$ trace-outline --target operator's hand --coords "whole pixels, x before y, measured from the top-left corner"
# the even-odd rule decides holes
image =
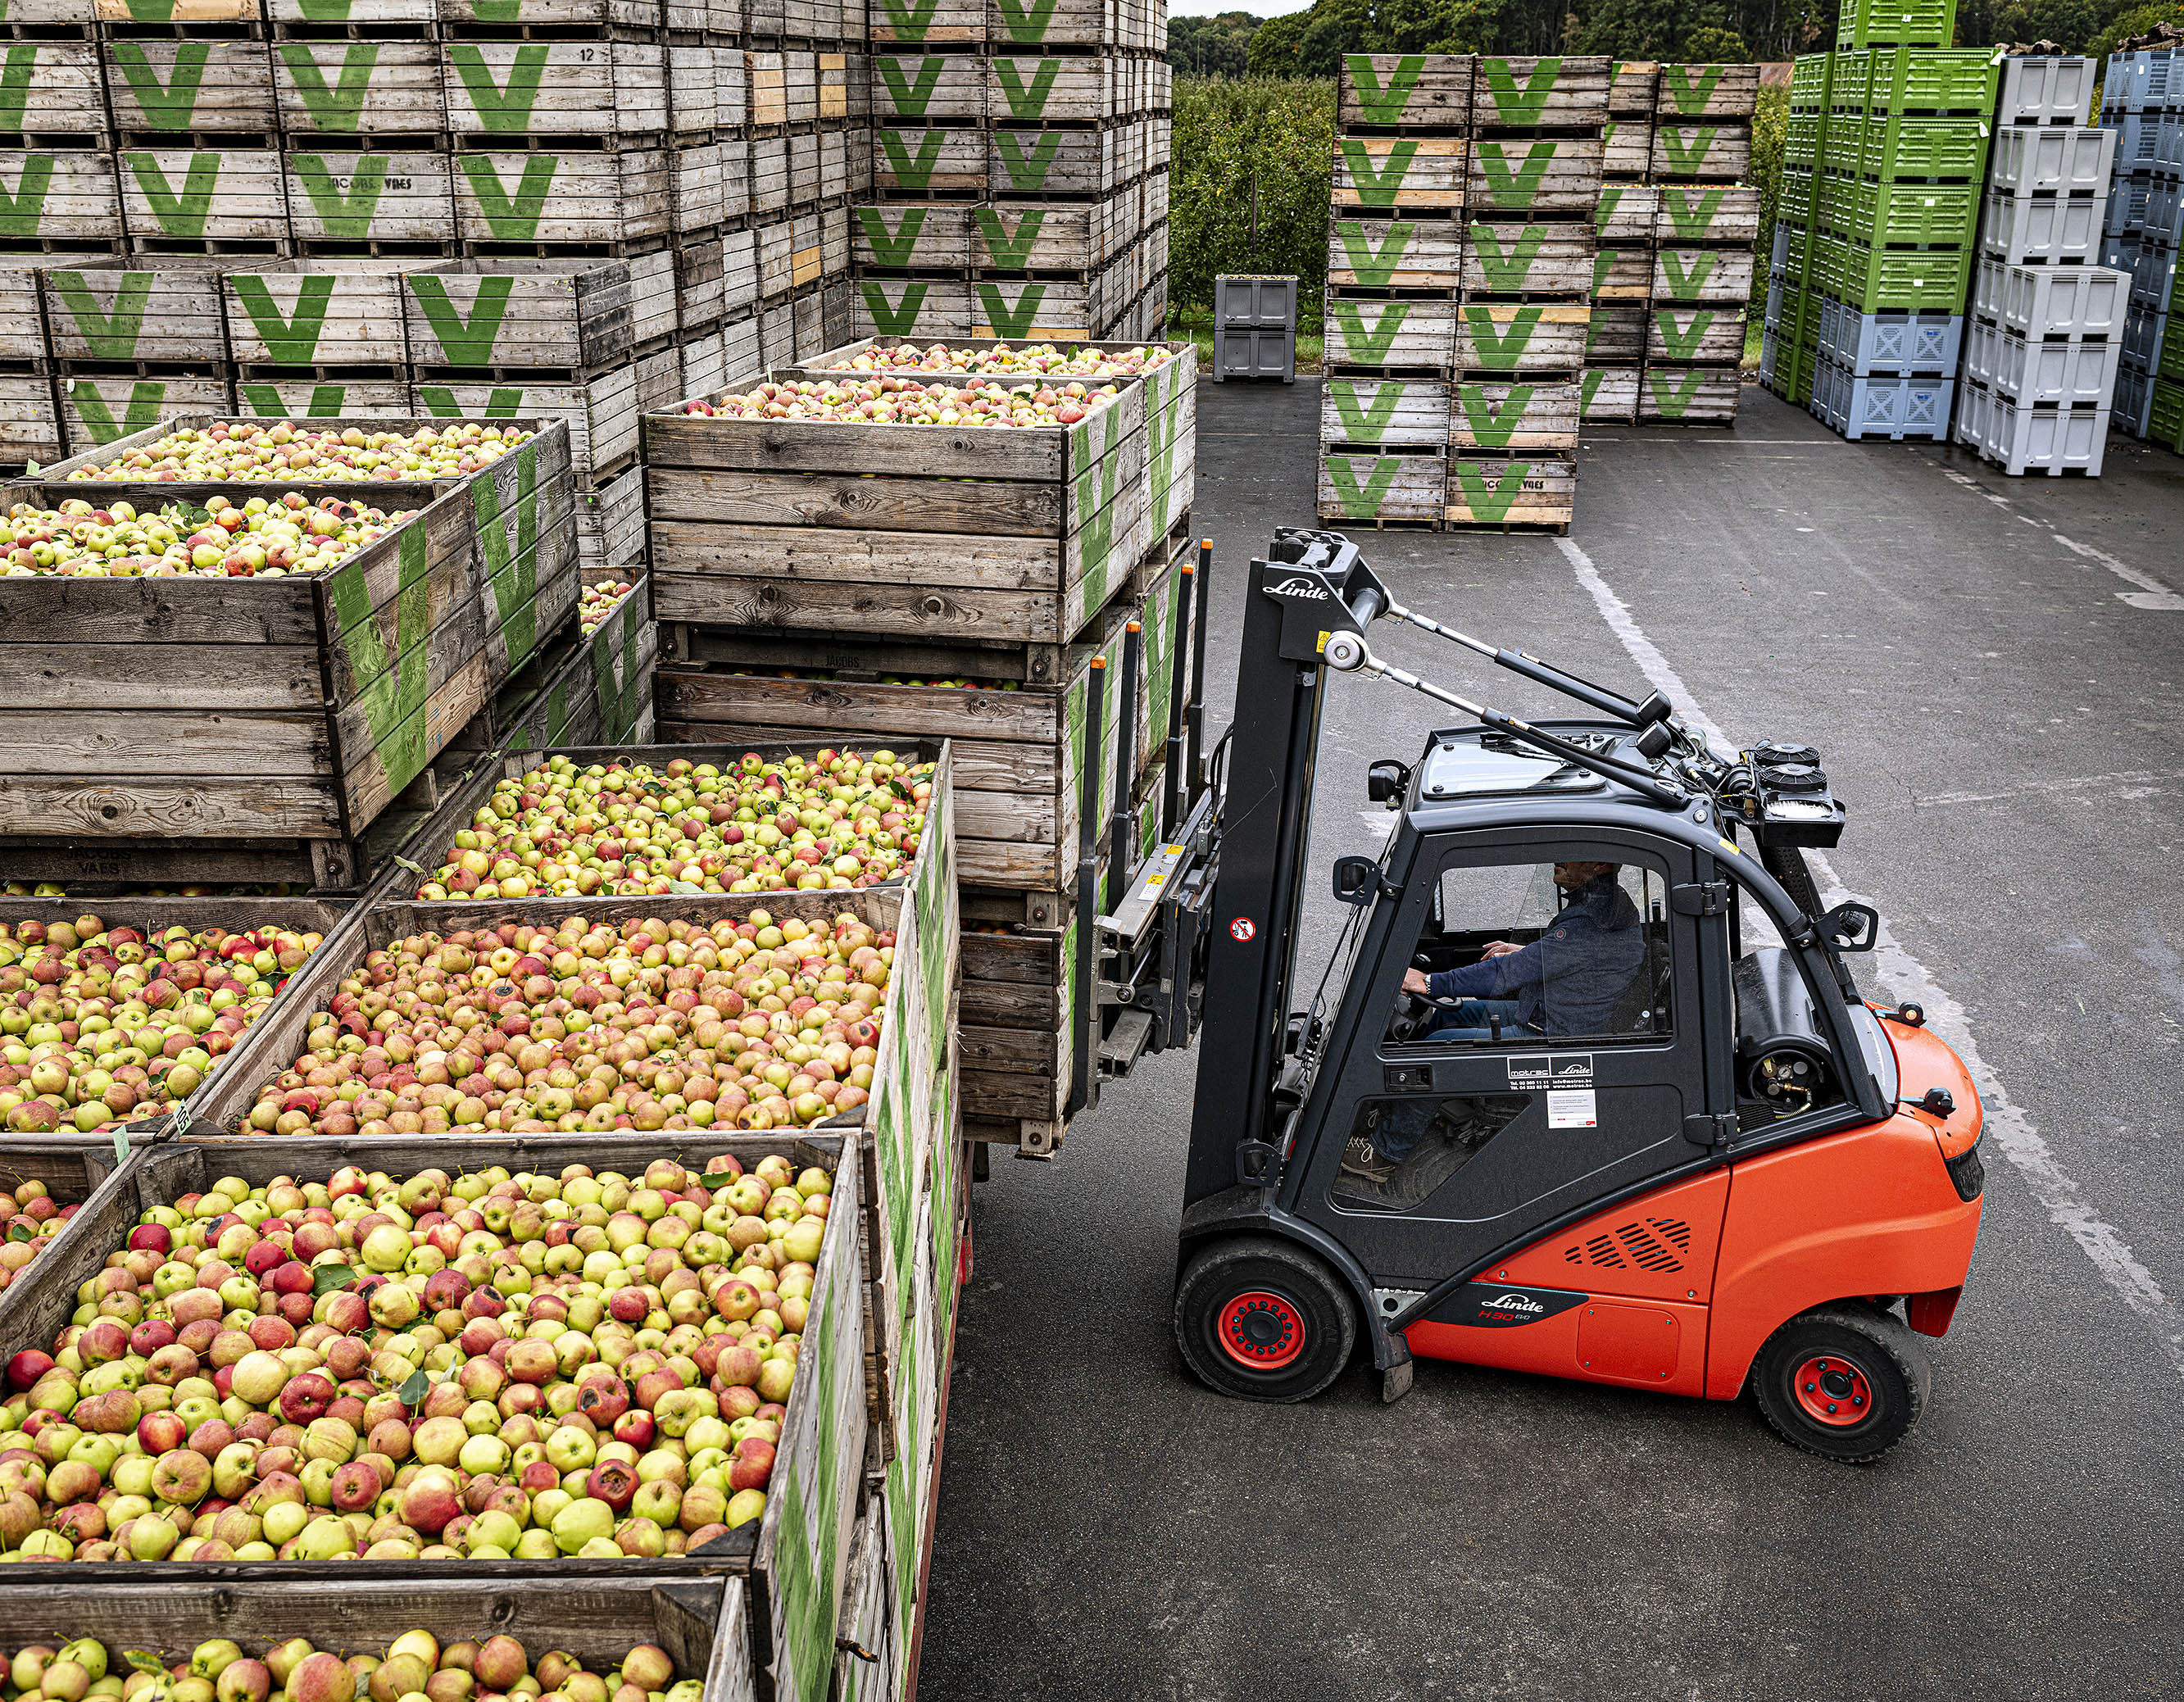
[[[1402,991],[1407,993],[1424,995],[1429,994],[1429,984],[1424,973],[1414,968],[1407,971],[1402,982]]]
[[[1514,943],[1497,941],[1488,943],[1483,949],[1482,959],[1492,959],[1519,952],[1523,947]]]

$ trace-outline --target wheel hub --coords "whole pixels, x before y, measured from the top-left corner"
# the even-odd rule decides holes
[[[1218,1336],[1223,1349],[1236,1362],[1256,1370],[1274,1370],[1290,1364],[1304,1350],[1305,1327],[1301,1313],[1286,1298],[1269,1291],[1254,1290],[1238,1294],[1227,1304],[1219,1318]]]
[[[1856,1362],[1837,1354],[1810,1356],[1797,1367],[1792,1378],[1792,1389],[1800,1408],[1809,1419],[1830,1427],[1847,1427],[1864,1422],[1873,1415],[1874,1402],[1870,1379]]]

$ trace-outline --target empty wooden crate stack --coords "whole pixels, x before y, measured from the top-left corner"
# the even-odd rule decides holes
[[[1582,378],[1580,417],[1585,422],[1632,423],[1637,417],[1639,385],[1644,361],[1658,193],[1650,186],[1654,109],[1661,66],[1652,62],[1618,62],[1612,70],[1607,121],[1603,136],[1603,183],[1593,223],[1598,247],[1594,258],[1590,323]]]
[[[1639,396],[1639,419],[1650,424],[1733,425],[1741,389],[1748,306],[1753,290],[1759,192],[1751,183],[1752,126],[1759,83],[1756,65],[1664,64],[1658,78],[1650,172],[1657,203],[1644,380]]]
[[[1078,996],[1089,921],[1079,873],[1128,863],[1159,821],[1171,698],[1192,612],[1188,529],[1195,359],[1190,344],[1173,344],[1139,375],[1128,346],[1086,351],[1090,385],[1117,387],[1075,423],[1008,429],[660,414],[647,419],[652,593],[664,630],[659,737],[671,743],[953,742],[956,859],[968,923],[989,932],[965,947],[1017,965],[986,976],[967,968],[986,1004],[966,1008],[961,1036],[965,1112],[974,1137],[1052,1151],[1090,1055],[1078,1039],[1091,1007]],[[882,359],[868,343],[834,353],[805,370],[811,377]],[[990,342],[953,348],[959,360],[1001,357]],[[904,375],[958,386],[971,374],[925,371]]]

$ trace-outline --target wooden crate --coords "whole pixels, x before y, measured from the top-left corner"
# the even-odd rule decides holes
[[[86,42],[54,41],[11,41],[7,47],[7,79],[0,86],[0,131],[92,139],[103,145],[111,143],[98,47]]]
[[[1473,99],[1473,121],[1480,131],[1599,128],[1608,115],[1613,62],[1605,57],[1545,56],[1540,57],[1482,56],[1478,59]]]
[[[1631,302],[1596,304],[1591,309],[1585,346],[1585,359],[1590,363],[1635,365],[1643,359],[1648,314],[1646,303]]]
[[[176,256],[132,262],[108,257],[42,270],[34,275],[43,295],[47,351],[62,362],[135,361],[164,362],[202,361],[224,356],[226,329],[222,309],[220,274],[238,262],[207,257]],[[30,325],[38,324],[37,303],[30,306]]]
[[[1342,136],[1336,139],[1334,159],[1333,203],[1336,209],[1358,208],[1379,212],[1460,209],[1465,203],[1470,143],[1460,137],[1401,136]]]
[[[1617,368],[1587,367],[1581,375],[1581,423],[1635,423],[1637,418],[1640,368],[1634,365]]]
[[[272,86],[283,131],[298,136],[432,136],[448,129],[441,48],[432,42],[403,40],[290,40],[272,43]]]
[[[429,264],[404,275],[403,309],[410,363],[418,368],[592,370],[627,360],[637,342],[632,262],[611,259],[535,259],[521,257],[492,257]]]
[[[261,40],[108,39],[100,47],[106,93],[116,129],[131,136],[170,132],[181,136],[242,132],[269,137],[276,129],[273,75],[266,42]]]
[[[1096,206],[1084,203],[1039,203],[997,200],[967,209],[968,264],[980,270],[1090,273],[1103,264],[1110,254],[1095,233]]]
[[[1449,437],[1450,386],[1442,381],[1350,379],[1336,377],[1323,381],[1320,438],[1323,444],[1351,446],[1361,449],[1425,448],[1445,444]]]
[[[996,197],[1092,196],[1108,191],[1138,171],[1125,163],[1128,131],[1122,130],[994,129],[985,133],[989,148],[986,165],[987,181]]]
[[[506,715],[498,745],[510,754],[552,750],[560,747],[649,744],[655,742],[654,677],[658,659],[658,627],[649,616],[649,589],[638,570],[621,570],[637,574],[637,583],[593,634],[571,633],[552,648],[516,685],[528,692]]]
[[[833,1680],[839,1702],[891,1702],[899,1694],[894,1686],[894,1604],[891,1587],[893,1574],[889,1547],[890,1528],[884,1498],[875,1494],[868,1498],[853,1537],[844,1575],[843,1617]]]
[[[1449,445],[1452,462],[1467,448],[1522,453],[1545,450],[1574,451],[1577,448],[1581,398],[1580,382],[1574,378],[1567,381],[1509,382],[1460,380],[1451,387]]]
[[[872,58],[864,53],[820,53],[816,55],[819,120],[823,124],[842,124],[866,119],[872,115]]]
[[[1552,459],[1477,459],[1451,456],[1449,465],[1446,518],[1451,525],[1467,526],[1535,526],[1566,530],[1572,520],[1576,473],[1573,460]]]
[[[401,270],[410,261],[365,259],[304,260],[257,264],[222,276],[230,359],[239,365],[258,367],[375,366],[398,370],[407,361]]]
[[[1584,300],[1592,285],[1597,240],[1589,225],[1574,222],[1551,224],[1473,221],[1467,231],[1463,254],[1462,287],[1466,301],[1479,296],[1543,298]]]
[[[59,458],[64,451],[53,381],[42,373],[0,375],[0,464],[46,463]]]
[[[1750,249],[1719,248],[1684,249],[1663,247],[1655,250],[1651,292],[1654,302],[1729,304],[1741,308],[1752,297],[1754,281],[1754,256]]]
[[[1339,450],[1320,453],[1318,494],[1319,517],[1352,522],[1440,520],[1446,488],[1446,461],[1439,454],[1350,454]]]
[[[1639,419],[1646,422],[1724,426],[1733,424],[1741,387],[1741,372],[1735,366],[1702,366],[1657,365],[1649,361],[1639,394]]]
[[[730,119],[723,120],[719,108],[719,84],[716,70],[716,49],[709,45],[670,44],[665,54],[669,125],[679,138],[701,136],[725,122],[741,124],[744,117],[739,107]]]
[[[666,78],[663,49],[655,43],[610,41],[547,42],[452,42],[441,44],[447,130],[460,137],[639,136],[667,129]]]
[[[899,280],[868,277],[858,280],[854,325],[859,335],[922,342],[934,339],[951,341],[969,337],[972,313],[968,283],[946,280]]]
[[[0,1190],[11,1191],[25,1182],[41,1182],[58,1205],[81,1207],[47,1243],[37,1258],[67,1257],[78,1247],[92,1242],[100,1213],[92,1206],[123,1165],[131,1143],[125,1135],[118,1143],[114,1134],[83,1135],[71,1132],[35,1136],[12,1132],[0,1137]],[[0,1292],[0,1335],[9,1331],[32,1289],[29,1282],[14,1280]],[[141,1142],[156,1132],[157,1124],[148,1124],[135,1138]],[[22,920],[31,909],[8,910],[10,921]],[[79,904],[60,919],[73,921],[82,907]],[[31,901],[31,906],[53,901]]]
[[[1458,372],[1520,374],[1545,371],[1574,372],[1585,364],[1585,350],[1593,309],[1580,305],[1464,302],[1456,311],[1454,369]]]
[[[1359,126],[1462,131],[1471,122],[1474,65],[1470,55],[1415,55],[1346,53],[1340,74],[1337,122],[1345,131]]]
[[[1610,119],[1603,128],[1602,167],[1604,178],[1635,180],[1646,177],[1650,170],[1652,149],[1652,120],[1648,119]]]
[[[407,382],[397,380],[354,381],[346,378],[238,378],[235,385],[237,411],[265,419],[309,419],[321,420],[346,415],[374,414],[383,417],[408,412],[411,392]]]
[[[789,202],[788,139],[784,136],[755,137],[749,144],[750,164],[749,204],[753,214],[760,217],[785,212]]]
[[[121,214],[114,156],[104,153],[33,153],[0,151],[0,199],[5,199],[5,211],[0,211],[0,240],[62,243],[119,241],[122,234]]]
[[[1653,61],[1617,62],[1612,68],[1607,109],[1612,117],[1650,118],[1654,108],[1661,66]]]
[[[1659,207],[1655,235],[1659,242],[1674,245],[1722,244],[1750,246],[1757,242],[1759,217],[1759,190],[1750,186],[1663,185],[1658,188]]]
[[[1600,136],[1479,138],[1471,144],[1466,193],[1468,206],[1481,215],[1530,216],[1550,214],[1595,214],[1601,192],[1605,150]]]
[[[1759,84],[1759,67],[1756,64],[1665,64],[1660,67],[1655,109],[1664,121],[1721,120],[1749,121],[1755,113]]]
[[[1325,363],[1328,369],[1354,368],[1428,372],[1446,370],[1455,329],[1455,305],[1446,297],[1411,300],[1329,296],[1325,305]]]
[[[577,549],[588,577],[594,567],[611,564],[637,564],[644,559],[646,539],[642,468],[633,468],[577,497]]]
[[[660,22],[660,10],[653,0],[435,0],[432,8],[440,24],[468,27],[483,25],[503,28],[516,25],[599,29],[608,26],[655,29]],[[270,5],[320,5],[324,0],[267,0]],[[351,0],[357,6],[373,3],[373,0]],[[410,0],[392,0],[393,3],[407,5]]]
[[[1752,141],[1749,124],[1672,124],[1664,120],[1655,126],[1651,175],[1658,181],[1703,181],[1740,182],[1751,176]]]
[[[1661,191],[1653,186],[1632,184],[1603,184],[1592,224],[1596,237],[1604,243],[1641,243],[1653,241],[1655,225],[1658,217]]]
[[[1649,313],[1646,339],[1646,361],[1680,366],[1696,364],[1738,364],[1742,359],[1746,341],[1745,314],[1741,309],[1685,308],[1656,304]]]
[[[460,153],[454,156],[456,229],[461,241],[480,243],[556,243],[609,245],[669,233],[667,158],[661,149]]]
[[[132,241],[223,242],[284,242],[287,237],[281,154],[270,150],[125,149],[119,156],[124,225]]]
[[[913,195],[983,190],[988,183],[987,134],[976,129],[908,128],[877,125],[872,129],[872,176],[876,189]]]
[[[820,184],[822,173],[822,138],[813,131],[793,131],[788,138],[789,185],[789,203],[793,209],[802,210],[815,206],[820,197]]]
[[[984,115],[996,123],[1055,123],[1095,124],[1123,116],[1127,109],[1118,98],[1115,79],[1110,73],[1122,63],[1103,58],[1048,57],[1019,58],[1000,55],[986,60],[983,86]]]
[[[1021,342],[1079,342],[1090,339],[1095,331],[1088,286],[1069,281],[982,279],[972,283],[972,337],[981,339],[997,338]]]
[[[97,1637],[114,1650],[143,1651],[168,1666],[187,1661],[194,1647],[209,1638],[232,1637],[254,1657],[291,1635],[306,1635],[317,1645],[345,1653],[378,1653],[411,1628],[427,1630],[446,1644],[505,1634],[521,1642],[534,1660],[549,1647],[566,1649],[603,1674],[638,1643],[652,1643],[671,1656],[678,1677],[702,1682],[698,1702],[752,1702],[754,1661],[748,1584],[740,1577],[602,1577],[558,1589],[540,1580],[515,1581],[525,1562],[510,1561],[426,1587],[382,1577],[305,1582],[287,1579],[242,1581],[176,1566],[162,1569],[178,1575],[156,1588],[76,1582],[74,1572],[58,1568],[40,1585],[39,1623],[53,1626],[58,1638]]]
[[[1462,273],[1464,259],[1464,231],[1457,220],[1363,220],[1338,216],[1330,219],[1326,278],[1329,286],[1369,289],[1454,288]]]
[[[229,386],[225,377],[167,376],[151,378],[92,375],[62,375],[56,381],[63,452],[74,457],[137,431],[186,416],[226,412],[229,404]]]
[[[985,33],[989,42],[1010,47],[1099,47],[1109,44],[1112,25],[1107,0],[987,0]]]
[[[339,153],[292,151],[283,154],[288,221],[295,239],[304,243],[453,243],[456,236],[455,200],[449,156],[437,152]]]
[[[1596,303],[1609,302],[1642,302],[1651,300],[1653,285],[1651,250],[1642,246],[1602,248],[1592,259],[1592,281],[1588,299]]]
[[[517,375],[506,381],[475,382],[417,381],[411,386],[415,414],[444,419],[507,419],[521,416],[562,420],[568,426],[571,461],[583,481],[621,469],[636,449],[641,408],[635,366],[622,366],[587,381],[537,384]]]
[[[872,0],[868,22],[869,39],[875,48],[884,43],[913,46],[980,44],[987,39],[986,0]]]

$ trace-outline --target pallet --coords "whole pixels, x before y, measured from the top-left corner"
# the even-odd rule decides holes
[[[1450,526],[1467,528],[1543,528],[1566,533],[1573,516],[1576,470],[1572,459],[1530,457],[1490,459],[1451,452],[1444,517]]]

